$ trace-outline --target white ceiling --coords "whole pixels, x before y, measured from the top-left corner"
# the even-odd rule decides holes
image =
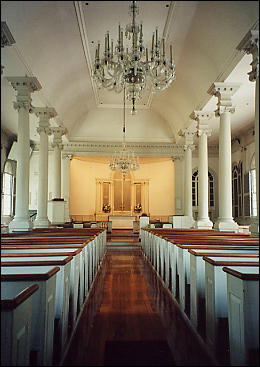
[[[1,19],[6,22],[16,42],[13,46],[3,48],[1,64],[5,67],[1,78],[2,96],[1,123],[4,130],[13,134],[17,133],[17,113],[13,108],[12,103],[15,99],[15,93],[5,76],[35,76],[42,86],[41,90],[32,94],[32,105],[39,107],[47,106],[56,108],[57,116],[51,122],[52,126],[61,125],[67,128],[68,133],[63,140],[73,142],[119,142],[122,138],[122,123],[123,119],[122,94],[98,90],[91,77],[95,48],[99,39],[103,47],[105,32],[109,30],[112,38],[116,41],[118,24],[125,25],[131,22],[128,12],[129,1],[91,1],[87,2],[57,1],[1,1]],[[176,79],[168,90],[152,94],[148,91],[137,106],[138,114],[132,117],[128,108],[126,119],[126,140],[131,142],[146,143],[167,143],[182,142],[182,138],[178,135],[178,131],[190,124],[190,115],[193,110],[216,110],[217,97],[212,97],[206,92],[214,81],[227,81],[241,83],[241,87],[233,98],[236,111],[232,118],[232,132],[233,138],[245,129],[254,125],[254,83],[249,82],[247,74],[251,69],[252,55],[243,56],[236,48],[247,32],[253,27],[258,28],[258,1],[139,1],[140,9],[137,21],[143,23],[145,45],[149,47],[153,31],[158,26],[160,35],[165,34],[167,47],[172,42],[176,69]],[[210,122],[212,134],[208,141],[213,144],[217,142],[219,119],[213,118]],[[36,130],[37,118],[30,114],[31,138],[34,142],[39,140]]]

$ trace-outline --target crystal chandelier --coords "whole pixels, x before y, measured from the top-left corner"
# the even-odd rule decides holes
[[[127,147],[125,141],[125,133],[126,129],[125,116],[125,109],[126,91],[124,87],[124,106],[123,111],[124,109],[123,126],[123,136],[122,147],[121,151],[115,152],[115,153],[111,160],[109,164],[110,169],[114,171],[121,171],[123,175],[124,179],[129,172],[130,171],[134,171],[140,168],[139,163],[138,157],[136,157],[134,153],[127,149]]]
[[[99,40],[96,50],[93,76],[99,88],[101,87],[120,93],[125,85],[126,91],[126,98],[132,102],[132,114],[136,113],[135,104],[142,96],[143,90],[147,87],[153,91],[161,91],[169,87],[175,78],[175,67],[172,57],[172,45],[170,45],[170,58],[166,59],[165,46],[165,38],[159,39],[158,34],[158,28],[152,36],[152,43],[150,52],[144,45],[142,24],[136,24],[136,16],[139,10],[136,1],[132,1],[129,10],[132,20],[131,24],[127,25],[124,32],[122,26],[118,25],[118,39],[116,44],[111,40],[108,30],[105,36],[105,45],[103,55],[100,55],[100,44]]]

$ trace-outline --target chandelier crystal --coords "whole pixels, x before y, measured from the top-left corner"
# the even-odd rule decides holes
[[[113,171],[118,171],[122,172],[124,178],[129,172],[130,171],[134,171],[140,168],[139,161],[138,157],[136,157],[135,153],[130,151],[127,147],[125,140],[126,125],[125,118],[125,109],[126,91],[124,87],[124,106],[123,111],[124,109],[123,128],[123,134],[122,149],[119,151],[114,153],[114,154],[109,164],[110,169]]]
[[[159,39],[157,27],[152,36],[152,42],[150,50],[144,46],[143,33],[143,29],[142,24],[136,24],[136,16],[139,11],[136,1],[132,1],[129,10],[132,19],[131,23],[126,26],[124,31],[120,24],[118,27],[118,39],[115,45],[111,38],[108,30],[105,36],[105,45],[103,54],[100,56],[100,41],[96,47],[93,77],[99,88],[104,88],[120,93],[125,86],[126,92],[126,98],[132,102],[132,114],[136,113],[135,104],[137,100],[141,99],[143,90],[147,87],[153,92],[157,91],[161,91],[169,87],[175,78],[175,67],[172,56],[172,45],[170,45],[169,52],[169,59],[166,58],[165,42],[165,38]]]

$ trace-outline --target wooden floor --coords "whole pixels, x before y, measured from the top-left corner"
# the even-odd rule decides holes
[[[113,235],[108,237],[107,249],[101,270],[98,275],[84,308],[65,360],[62,365],[83,366],[201,366],[217,365],[210,358],[182,315],[177,305],[163,285],[148,262],[143,258],[138,237],[129,231],[113,231]]]

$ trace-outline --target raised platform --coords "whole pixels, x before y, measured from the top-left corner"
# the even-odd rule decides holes
[[[112,223],[112,230],[115,229],[133,229],[133,223],[136,219],[136,217],[134,216],[109,216],[109,221],[113,222]]]

